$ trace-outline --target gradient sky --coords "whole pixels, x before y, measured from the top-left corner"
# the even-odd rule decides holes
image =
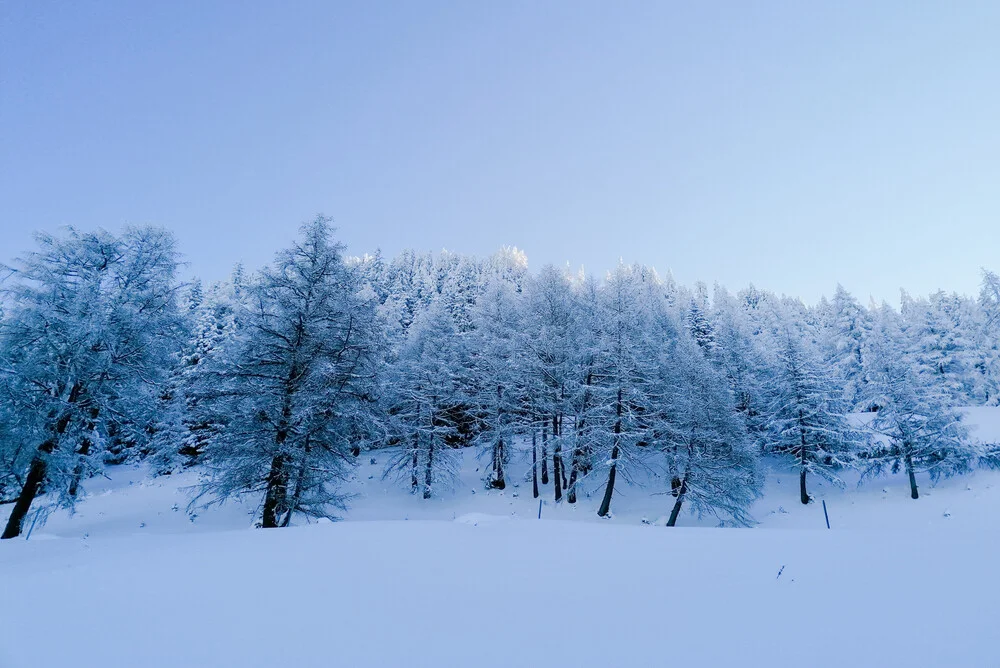
[[[350,252],[448,249],[484,255],[506,244],[526,249],[531,266],[567,262],[601,274],[621,258],[671,270],[681,282],[718,280],[735,289],[750,283],[813,301],[840,282],[859,297],[898,300],[899,286],[921,295],[939,288],[975,293],[981,266],[1000,268],[1000,2],[520,2],[52,2],[0,1],[0,257],[6,260],[29,247],[31,231],[70,224],[87,229],[150,221],[176,231],[192,274],[217,280],[239,259],[256,268],[292,239],[300,223],[321,211],[334,217]]]

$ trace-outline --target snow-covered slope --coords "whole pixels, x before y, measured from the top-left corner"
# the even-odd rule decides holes
[[[761,529],[803,529],[826,528],[821,501],[825,499],[833,529],[863,529],[978,528],[1000,525],[993,515],[1000,515],[1000,472],[982,471],[932,484],[927,476],[918,476],[921,499],[911,501],[905,475],[892,476],[857,485],[858,474],[845,475],[846,485],[842,488],[810,478],[810,489],[817,501],[804,507],[798,500],[798,473],[781,469],[779,462],[772,462],[764,494],[751,511]],[[469,450],[460,483],[436,497],[425,501],[393,481],[381,481],[383,454],[375,454],[376,465],[366,462],[359,468],[350,509],[344,515],[345,521],[416,520],[453,520],[464,515],[479,514],[517,519],[537,519],[541,500],[543,520],[583,521],[602,524],[633,525],[662,523],[674,500],[648,478],[639,486],[619,485],[612,504],[613,518],[605,521],[596,516],[602,488],[596,485],[576,505],[554,504],[551,485],[541,486],[541,499],[532,499],[530,480],[501,491],[483,489],[473,453]],[[149,534],[197,533],[251,527],[260,510],[255,499],[209,508],[188,508],[190,487],[197,482],[197,472],[149,479],[146,467],[111,467],[107,477],[88,481],[89,494],[73,513],[58,510],[32,530],[30,541],[51,538],[95,538]],[[719,523],[713,518],[696,516],[685,510],[677,525],[689,527],[714,527]],[[11,506],[0,507],[0,521],[5,520]]]
[[[619,482],[612,506],[613,520],[600,520],[596,514],[605,479],[599,474],[584,487],[578,504],[554,504],[552,485],[541,485],[541,499],[533,499],[528,453],[524,452],[512,465],[511,483],[505,491],[484,490],[480,465],[473,450],[464,450],[461,477],[451,489],[439,489],[435,498],[424,500],[409,493],[406,485],[382,476],[391,451],[365,453],[349,488],[354,495],[344,520],[452,520],[469,512],[521,519],[537,518],[542,500],[542,518],[633,525],[658,522],[668,514],[674,499],[664,492],[663,481],[636,471],[634,486]],[[825,523],[821,501],[826,500],[832,528],[893,529],[933,527],[974,528],[993,525],[992,510],[1000,511],[1000,472],[982,471],[932,484],[927,474],[918,474],[921,499],[911,501],[905,475],[890,476],[858,485],[859,474],[846,472],[842,488],[811,477],[808,484],[817,502],[804,507],[798,500],[798,472],[788,471],[780,461],[769,461],[765,494],[751,511],[761,528],[824,528]],[[144,466],[112,467],[105,476],[87,482],[88,495],[73,514],[59,510],[32,531],[32,540],[44,537],[79,538],[151,533],[184,533],[248,528],[259,513],[258,498],[219,507],[188,509],[192,486],[198,482],[198,471],[153,478]],[[1000,408],[966,408],[974,434],[985,441],[1000,442]],[[696,517],[686,508],[679,521],[679,526],[716,526],[718,521],[710,517]],[[0,520],[5,520],[10,506],[0,507]]]
[[[149,480],[143,468],[118,467],[87,484],[89,495],[74,515],[57,511],[29,539],[0,542],[0,667],[57,666],[531,666],[785,665],[998,666],[995,621],[1000,588],[994,573],[1000,535],[1000,472],[983,471],[933,485],[921,478],[921,499],[911,501],[903,476],[838,488],[812,481],[813,492],[827,501],[833,531],[826,531],[821,504],[798,504],[796,476],[772,464],[764,497],[753,508],[759,529],[709,530],[715,521],[684,514],[676,530],[656,526],[673,499],[654,486],[622,486],[613,501],[614,519],[596,518],[597,493],[574,506],[553,504],[551,486],[543,487],[542,522],[521,462],[516,486],[501,492],[483,490],[471,452],[455,489],[427,502],[381,476],[387,454],[366,455],[352,488],[356,495],[345,521],[271,531],[251,530],[254,502],[185,512],[195,472]],[[972,409],[969,414],[983,440],[1000,441],[1000,409]]]

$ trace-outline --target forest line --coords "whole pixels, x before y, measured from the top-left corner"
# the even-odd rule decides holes
[[[914,500],[920,496],[915,474],[928,471],[933,479],[1000,464],[1000,449],[971,438],[958,407],[1000,404],[1000,278],[985,270],[978,298],[940,292],[917,299],[904,294],[900,310],[881,303],[864,306],[842,288],[813,306],[749,286],[734,294],[721,287],[684,286],[641,265],[620,265],[602,280],[546,266],[532,274],[523,253],[509,247],[486,259],[448,253],[350,257],[336,241],[330,219],[321,216],[302,227],[299,239],[258,272],[237,267],[230,279],[210,286],[178,281],[179,252],[170,233],[153,227],[37,235],[37,247],[7,266],[0,290],[0,499],[14,505],[2,537],[19,536],[27,518],[78,502],[81,483],[109,465],[146,459],[158,476],[196,465],[203,474],[193,505],[258,494],[258,523],[265,528],[289,526],[295,516],[332,517],[345,508],[343,484],[364,451],[394,447],[386,472],[425,500],[448,488],[456,476],[457,448],[475,447],[484,459],[484,487],[504,489],[515,439],[532,443],[535,496],[551,480],[555,502],[575,503],[582,484],[604,486],[599,515],[612,513],[615,492],[639,468],[648,469],[674,498],[668,526],[688,507],[728,525],[751,525],[748,508],[763,491],[763,456],[780,456],[799,471],[801,502],[810,503],[810,478],[840,482],[840,470],[857,467],[867,476],[904,471]]]

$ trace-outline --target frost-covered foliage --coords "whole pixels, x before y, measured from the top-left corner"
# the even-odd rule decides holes
[[[222,354],[228,344],[232,343],[237,331],[237,308],[245,291],[240,272],[234,272],[233,280],[213,285],[206,294],[198,281],[193,284],[183,306],[186,339],[176,356],[164,394],[154,437],[154,457],[157,470],[167,473],[180,466],[186,467],[201,463],[205,448],[218,432],[223,423],[209,413],[198,410],[198,387],[204,384],[203,374],[211,369],[210,361]]]
[[[522,430],[521,416],[526,395],[526,382],[519,343],[523,327],[514,284],[502,278],[496,278],[488,284],[473,310],[474,333],[471,340],[472,362],[475,409],[481,424],[477,442],[483,459],[487,461],[485,481],[489,488],[506,489],[507,469],[515,439]]]
[[[831,366],[832,378],[843,386],[843,398],[851,409],[858,408],[864,392],[863,348],[865,340],[871,328],[870,316],[854,297],[838,284],[832,300],[819,314],[823,327],[820,337],[825,348],[825,361]]]
[[[465,336],[456,329],[452,316],[442,302],[435,302],[417,317],[411,325],[388,382],[391,433],[393,441],[400,444],[399,453],[390,463],[387,472],[396,471],[406,475],[413,492],[421,491],[423,498],[431,498],[438,487],[450,485],[458,474],[458,463],[453,450],[466,440],[473,397],[471,373]]]
[[[732,524],[748,524],[747,508],[759,491],[761,456],[776,455],[799,472],[802,502],[809,502],[808,475],[839,483],[839,469],[855,465],[873,475],[883,471],[929,472],[933,478],[1000,461],[995,449],[980,452],[964,431],[956,406],[1000,404],[1000,277],[985,271],[979,299],[941,292],[914,299],[903,293],[900,310],[863,305],[841,286],[815,306],[750,285],[740,291],[683,285],[642,265],[621,265],[603,279],[550,266],[530,273],[525,253],[510,246],[485,259],[449,252],[345,257],[325,217],[304,226],[301,239],[259,274],[236,268],[228,282],[179,288],[174,284],[175,250],[167,234],[149,229],[39,237],[40,248],[9,269],[0,308],[0,500],[19,499],[7,533],[17,533],[36,494],[71,506],[81,480],[108,464],[149,456],[158,475],[194,466],[206,475],[199,499],[213,501],[256,494],[263,527],[289,525],[294,515],[329,516],[345,504],[339,486],[364,448],[393,448],[386,470],[425,499],[445,493],[454,477],[457,448],[478,447],[485,487],[506,489],[512,456],[530,457],[532,493],[575,504],[578,494],[603,494],[599,514],[609,517],[614,494],[638,467],[661,477],[677,515],[682,505]]]
[[[910,355],[915,362],[919,373],[930,376],[933,383],[943,391],[951,403],[959,403],[972,399],[979,404],[984,397],[975,395],[980,394],[975,367],[978,360],[976,345],[976,318],[978,311],[974,301],[940,291],[925,299],[912,299],[904,291],[901,310],[903,331]]]
[[[39,441],[38,434],[24,429],[26,425],[19,419],[19,413],[15,408],[16,402],[10,386],[0,382],[0,501],[11,502],[16,498],[24,483],[24,475],[30,466],[34,450],[30,445]]]
[[[261,524],[265,527],[287,526],[294,514],[326,518],[344,504],[337,485],[349,474],[358,444],[376,436],[381,421],[377,411],[382,344],[381,329],[372,292],[361,284],[358,273],[343,262],[341,246],[334,242],[329,220],[321,217],[303,227],[300,241],[278,254],[273,264],[248,282],[245,297],[237,301],[236,332],[217,354],[208,355],[189,392],[194,422],[215,425],[203,450],[208,472],[199,497],[219,501],[249,493],[263,493]]]
[[[591,424],[587,434],[592,440],[602,468],[607,469],[607,480],[599,515],[608,515],[618,475],[627,476],[630,468],[641,464],[654,427],[650,418],[659,388],[655,382],[661,357],[657,351],[663,344],[664,332],[659,331],[664,323],[658,312],[665,304],[660,284],[655,275],[645,271],[641,267],[620,265],[609,277],[598,297],[598,314],[599,339],[594,367],[598,382],[595,386]]]
[[[671,492],[676,499],[667,524],[674,527],[683,503],[688,501],[699,514],[712,514],[722,521],[744,526],[753,524],[747,509],[762,492],[762,479],[757,458],[742,421],[733,404],[732,394],[728,391],[726,378],[699,352],[696,333],[694,339],[681,335],[670,348],[670,356],[674,363],[666,372],[664,412],[656,442],[666,457],[667,472],[671,483]]]
[[[646,267],[622,265],[602,282],[549,267],[528,275],[509,253],[481,263],[449,254],[421,255],[408,252],[388,263],[376,256],[365,259],[375,284],[384,286],[383,312],[399,314],[391,386],[398,399],[391,408],[397,429],[384,443],[402,447],[392,466],[415,490],[427,488],[426,477],[448,479],[448,459],[425,454],[435,435],[452,448],[478,443],[484,456],[486,485],[498,487],[514,441],[530,445],[535,496],[551,484],[555,500],[574,502],[580,488],[603,490],[602,516],[610,513],[614,492],[631,467],[666,469],[672,493],[702,512],[717,512],[724,521],[742,523],[749,519],[742,513],[754,496],[758,458],[765,453],[783,454],[800,473],[802,501],[809,502],[806,479],[810,473],[837,484],[841,468],[858,465],[871,469],[880,456],[872,428],[888,419],[870,421],[864,429],[848,414],[882,407],[868,383],[877,308],[864,308],[842,287],[814,308],[751,286],[733,295],[717,285],[711,299],[704,284],[688,289]],[[896,338],[903,364],[942,396],[942,408],[986,402],[996,395],[996,332],[990,330],[989,308],[997,309],[987,274],[980,302],[941,293],[928,300],[905,300]],[[738,474],[723,486],[702,486],[714,492],[702,494],[694,487],[696,460],[713,461],[710,449],[690,448],[688,483],[684,481],[678,426],[694,420],[733,450],[727,455]],[[403,402],[400,388],[413,387],[412,374],[420,366],[442,417],[420,429],[414,428],[414,396]],[[714,408],[714,418],[694,413],[682,399],[687,394]],[[704,377],[703,385],[685,384],[683,378]],[[428,338],[427,323],[432,321],[437,335]],[[490,269],[499,257],[505,271]],[[420,329],[411,332],[411,323],[423,321]]]
[[[809,503],[810,497],[807,491],[807,474],[814,474],[834,483],[842,484],[836,472],[850,464],[865,442],[862,434],[848,422],[848,403],[836,367],[820,356],[812,339],[801,329],[793,329],[794,321],[786,320],[785,329],[774,337],[775,366],[766,386],[770,401],[766,411],[767,436],[766,451],[786,455],[800,471],[800,499],[803,504]]]
[[[581,345],[581,339],[586,333],[577,321],[579,312],[572,282],[569,276],[551,266],[546,266],[526,283],[523,303],[525,336],[520,337],[523,352],[526,393],[526,423],[536,435],[536,442],[540,445],[541,481],[543,485],[549,483],[548,457],[551,452],[553,493],[557,502],[570,485],[566,456],[568,454],[570,467],[582,465],[575,445],[576,434],[573,429],[574,405],[582,378],[580,352],[587,347]]]
[[[874,327],[865,349],[866,402],[877,407],[869,427],[876,436],[876,443],[866,454],[868,474],[889,469],[896,473],[902,469],[908,475],[912,498],[919,498],[914,472],[929,471],[933,480],[966,471],[975,464],[980,454],[978,446],[970,439],[959,412],[952,407],[947,387],[941,385],[933,372],[929,372],[910,360],[901,348],[902,338],[897,314],[884,305],[876,315]]]
[[[977,376],[976,385],[985,405],[993,406],[1000,405],[1000,276],[990,271],[984,271],[981,292],[977,303],[981,314],[982,326],[977,329],[977,343],[978,357],[974,366]]]
[[[80,479],[100,470],[105,458],[146,443],[171,354],[176,348],[179,331],[175,278],[177,259],[173,238],[163,230],[146,227],[127,229],[120,237],[104,231],[83,233],[70,228],[60,235],[37,234],[38,248],[14,262],[3,285],[4,317],[0,325],[0,355],[7,414],[16,416],[4,420],[6,460],[21,468],[28,457],[27,471],[10,473],[21,489],[3,537],[17,536],[36,494],[44,488],[64,507],[75,504]]]
[[[769,374],[766,357],[759,342],[753,333],[750,319],[746,311],[730,293],[720,286],[716,286],[714,295],[713,330],[717,346],[710,358],[714,365],[721,370],[734,397],[735,407],[752,439],[761,447],[766,433],[765,417],[768,401],[764,391],[764,386]]]

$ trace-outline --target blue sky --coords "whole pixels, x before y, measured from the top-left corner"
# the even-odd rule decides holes
[[[898,289],[977,291],[980,266],[1000,268],[1000,3],[992,2],[333,2],[7,2],[0,5],[0,255],[5,260],[29,247],[31,231],[72,224],[85,229],[151,221],[176,231],[192,274],[217,280],[238,260],[257,267],[293,238],[300,223],[320,211],[333,216],[351,253],[408,248],[488,254],[504,244],[525,248],[532,266],[567,262],[601,274],[621,258],[671,270],[681,282],[718,280],[735,289],[748,283],[813,300],[840,282],[859,297],[898,300]]]

